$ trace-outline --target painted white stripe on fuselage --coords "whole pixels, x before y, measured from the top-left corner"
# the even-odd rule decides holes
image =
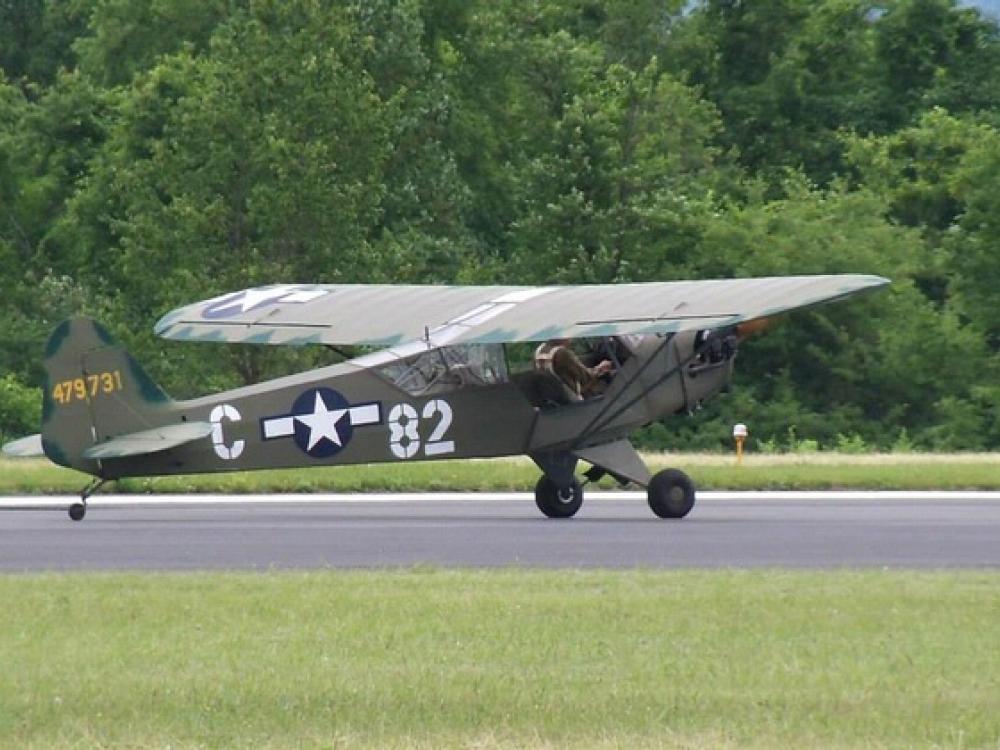
[[[289,416],[287,417],[280,417],[264,420],[263,425],[263,431],[264,439],[270,439],[290,436],[294,434],[294,417]]]
[[[351,424],[353,426],[360,426],[364,425],[377,424],[381,421],[380,404],[376,403],[350,407],[349,411]]]

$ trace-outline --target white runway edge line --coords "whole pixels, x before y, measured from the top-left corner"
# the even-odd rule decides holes
[[[87,500],[90,508],[221,505],[297,505],[320,504],[382,504],[404,502],[428,502],[467,503],[502,500],[522,500],[526,503],[534,502],[532,492],[479,492],[387,493],[244,494],[127,494],[96,495]],[[698,493],[698,502],[737,500],[751,501],[898,500],[951,501],[980,500],[1000,500],[1000,491],[703,491]],[[0,510],[64,509],[78,500],[75,495],[0,496]],[[647,495],[640,491],[601,491],[589,493],[585,501],[601,502],[607,500],[645,501]]]

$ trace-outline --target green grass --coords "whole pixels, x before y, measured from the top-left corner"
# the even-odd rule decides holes
[[[998,747],[1000,733],[1000,574],[984,572],[622,572],[416,571],[237,574],[171,574],[21,575],[0,577],[0,747],[163,747]]]
[[[672,465],[686,470],[701,489],[1000,489],[1000,454],[928,454],[860,455],[819,453],[784,455],[751,455],[738,467],[732,456],[697,454],[649,454],[645,457],[654,471]],[[276,492],[423,491],[450,490],[499,491],[532,489],[540,472],[529,459],[448,461],[253,472],[127,480],[108,487],[111,492],[220,492],[243,493]],[[90,478],[42,460],[0,460],[0,495],[76,493]],[[614,486],[607,479],[602,486]]]

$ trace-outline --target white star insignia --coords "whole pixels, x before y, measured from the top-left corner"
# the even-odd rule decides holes
[[[347,413],[348,409],[341,409],[329,410],[318,391],[315,395],[313,413],[295,415],[295,419],[309,428],[310,432],[306,451],[312,450],[320,440],[326,438],[339,447],[343,445],[340,435],[337,429],[337,425]]]
[[[275,288],[255,289],[250,289],[245,291],[242,300],[238,301],[241,308],[241,312],[246,312],[261,304],[277,300],[287,295],[295,289],[295,287],[287,286],[280,286]]]
[[[213,304],[209,309],[216,315],[222,314],[229,315],[245,313],[256,308],[275,303],[285,303],[302,304],[310,302],[327,294],[327,290],[321,289],[304,289],[297,285],[278,285],[273,287],[257,288],[252,288],[223,299]]]

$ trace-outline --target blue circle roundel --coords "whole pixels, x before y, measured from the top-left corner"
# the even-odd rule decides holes
[[[349,403],[343,395],[332,389],[323,387],[308,390],[299,395],[293,403],[292,412],[294,427],[293,439],[299,448],[313,458],[328,458],[336,454],[350,442],[353,434],[353,428]]]

